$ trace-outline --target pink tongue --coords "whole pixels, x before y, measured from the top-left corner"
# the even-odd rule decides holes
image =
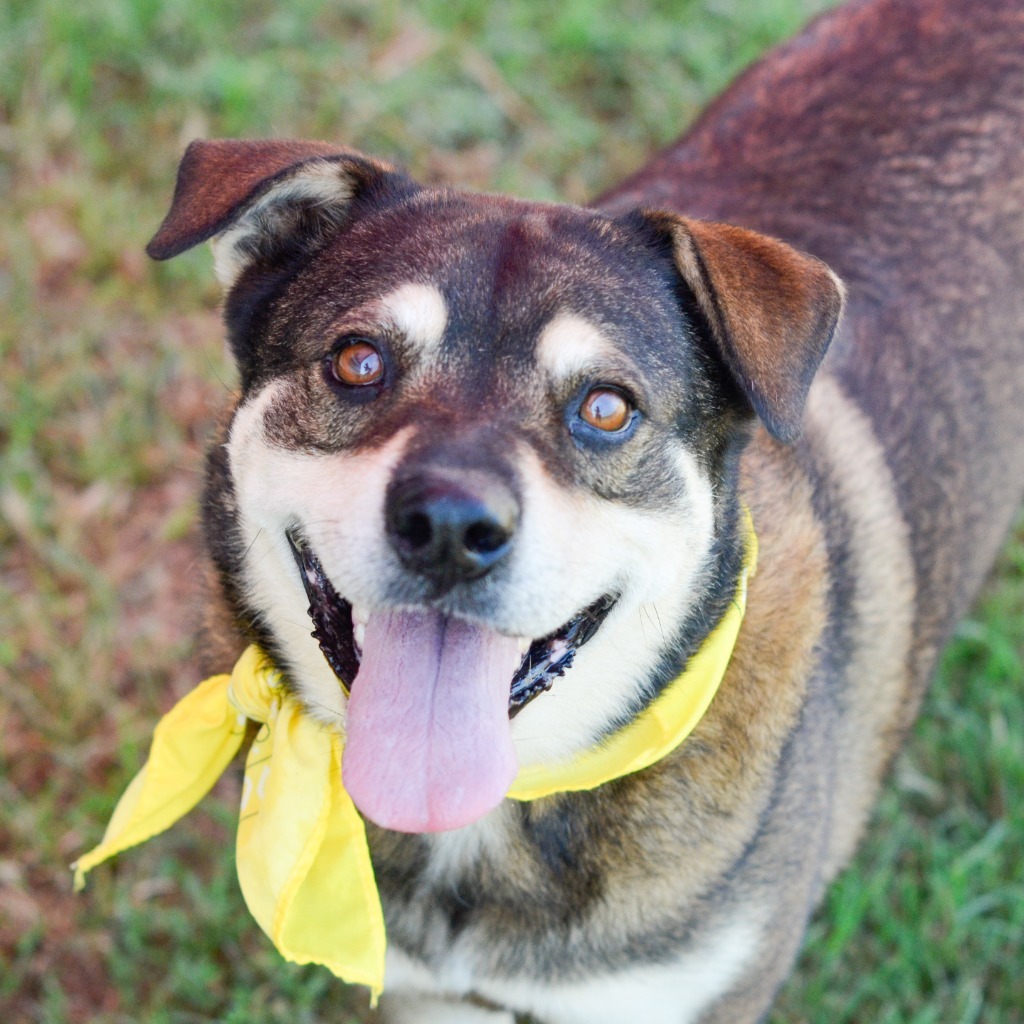
[[[479,819],[503,799],[518,771],[509,728],[508,703],[511,681],[520,660],[516,641],[481,627],[432,612],[389,611],[373,614],[367,623],[361,665],[352,686],[348,709],[348,731],[343,756],[343,783],[363,816],[386,828],[407,832],[453,830]]]

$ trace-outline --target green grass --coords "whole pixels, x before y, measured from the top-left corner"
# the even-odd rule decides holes
[[[183,824],[94,877],[85,895],[73,897],[67,863],[92,842],[144,753],[155,717],[193,685],[198,566],[194,511],[202,447],[232,372],[222,353],[209,256],[204,250],[160,266],[147,264],[140,251],[166,210],[177,157],[191,136],[274,134],[331,138],[404,162],[419,176],[542,198],[586,199],[634,167],[689,122],[703,103],[767,45],[793,31],[825,1],[566,0],[558,5],[472,0],[204,3],[193,0],[9,0],[0,9],[0,340],[0,1019],[6,1023],[357,1021],[364,1003],[322,970],[284,965],[247,915],[237,891],[231,853],[237,786],[230,778]],[[778,1022],[1008,1022],[1021,1020],[1024,832],[1024,545],[1019,531],[974,618],[962,627],[857,862],[833,887],[774,1019]]]

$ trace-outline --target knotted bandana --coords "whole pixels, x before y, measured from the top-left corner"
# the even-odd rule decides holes
[[[249,647],[230,673],[207,679],[175,705],[157,724],[148,761],[121,797],[101,843],[75,864],[75,890],[83,888],[86,873],[104,860],[163,831],[190,810],[206,794],[239,750],[249,720],[262,724],[247,757],[237,835],[237,869],[243,896],[254,918],[286,959],[298,963],[320,963],[347,981],[368,986],[376,997],[383,988],[385,941],[384,921],[362,819],[342,785],[341,760],[344,738],[336,729],[308,717],[259,648]],[[507,796],[531,801],[558,792],[587,790],[650,766],[676,748],[700,721],[725,674],[745,611],[748,578],[756,569],[757,541],[748,515],[746,557],[732,604],[678,677],[632,722],[597,746],[566,763],[522,767]]]

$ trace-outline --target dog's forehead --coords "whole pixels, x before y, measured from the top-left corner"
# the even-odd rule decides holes
[[[399,206],[354,221],[311,268],[308,285],[326,315],[338,317],[353,309],[375,310],[422,344],[471,345],[477,357],[523,356],[525,338],[537,342],[537,356],[551,356],[555,338],[570,342],[577,357],[588,344],[594,353],[601,351],[600,335],[623,351],[639,332],[662,336],[677,329],[673,291],[658,257],[622,224],[593,211],[572,207],[436,191]]]

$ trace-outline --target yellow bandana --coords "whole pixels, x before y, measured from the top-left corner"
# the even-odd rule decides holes
[[[148,761],[119,800],[102,842],[75,864],[75,890],[83,888],[86,872],[108,858],[163,831],[190,810],[207,793],[240,748],[248,720],[263,723],[247,757],[237,836],[237,868],[242,893],[253,916],[285,958],[296,963],[320,963],[347,981],[368,986],[376,996],[383,988],[385,927],[362,820],[341,782],[342,735],[303,713],[300,703],[283,688],[278,674],[256,647],[248,648],[229,675],[212,676],[176,704],[157,724]],[[565,764],[521,768],[508,796],[529,801],[558,792],[590,789],[650,766],[677,747],[696,726],[716,693],[728,665],[745,610],[748,577],[756,569],[757,541],[747,516],[747,556],[731,606],[680,674],[643,713],[604,743]]]

